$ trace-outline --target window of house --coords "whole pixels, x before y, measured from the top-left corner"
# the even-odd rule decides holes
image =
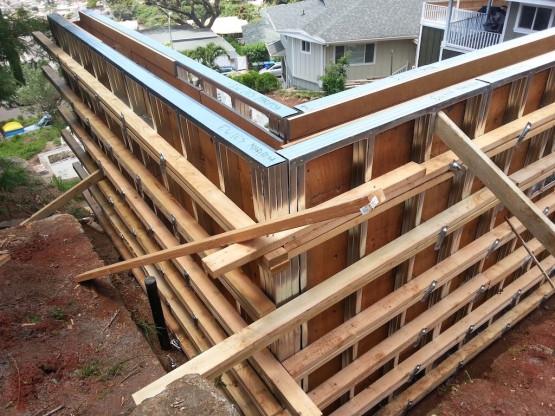
[[[310,53],[311,49],[310,46],[311,46],[310,42],[304,41],[300,41],[302,42],[301,47],[302,52],[309,53]]]
[[[525,5],[521,4],[520,6],[519,15],[517,23],[517,29],[522,29],[526,31],[538,31],[543,30],[548,28],[551,20],[552,10],[548,8]]]
[[[375,55],[375,44],[358,44],[354,45],[336,46],[335,49],[335,61],[336,63],[339,59],[347,54],[350,54],[349,61],[351,65],[356,64],[369,64],[374,63]]]

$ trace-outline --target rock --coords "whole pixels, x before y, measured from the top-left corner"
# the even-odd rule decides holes
[[[190,374],[170,384],[164,391],[154,398],[148,399],[143,402],[133,411],[132,416],[205,416],[213,415],[224,416],[240,416],[240,414],[232,403],[227,400],[210,382],[196,374]]]

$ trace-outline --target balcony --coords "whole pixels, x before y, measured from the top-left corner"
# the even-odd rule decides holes
[[[464,52],[480,49],[497,44],[501,41],[501,34],[484,30],[484,25],[487,19],[487,14],[471,10],[461,9],[453,7],[452,12],[450,33],[447,40],[445,38],[446,46]],[[431,3],[424,3],[422,18],[422,25],[430,26],[440,28],[445,30],[447,25],[448,7]]]

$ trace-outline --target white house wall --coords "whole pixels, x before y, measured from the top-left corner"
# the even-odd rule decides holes
[[[316,89],[319,83],[319,78],[323,73],[323,46],[317,44],[311,43],[311,50],[310,54],[301,51],[301,40],[295,38],[287,37],[287,64],[292,77],[291,84],[302,88]]]
[[[350,65],[347,70],[347,80],[356,80],[370,78],[381,78],[391,75],[391,68],[395,71],[409,62],[409,69],[415,64],[416,48],[416,43],[412,40],[396,40],[388,41],[376,42],[375,51],[375,59],[374,64],[368,64]],[[326,64],[333,63],[335,55],[335,46],[328,46],[326,49]],[[393,50],[393,64],[391,61],[392,52]]]

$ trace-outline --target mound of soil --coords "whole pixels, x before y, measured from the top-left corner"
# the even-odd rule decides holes
[[[114,286],[107,279],[98,279],[87,285],[78,285],[73,280],[75,274],[103,265],[76,219],[68,215],[58,215],[41,221],[0,231],[0,249],[10,252],[11,260],[0,268],[0,343],[2,350],[0,357],[0,415],[27,415],[44,414],[57,408],[56,415],[106,415],[129,414],[135,406],[130,395],[166,373],[148,344],[137,328]]]

